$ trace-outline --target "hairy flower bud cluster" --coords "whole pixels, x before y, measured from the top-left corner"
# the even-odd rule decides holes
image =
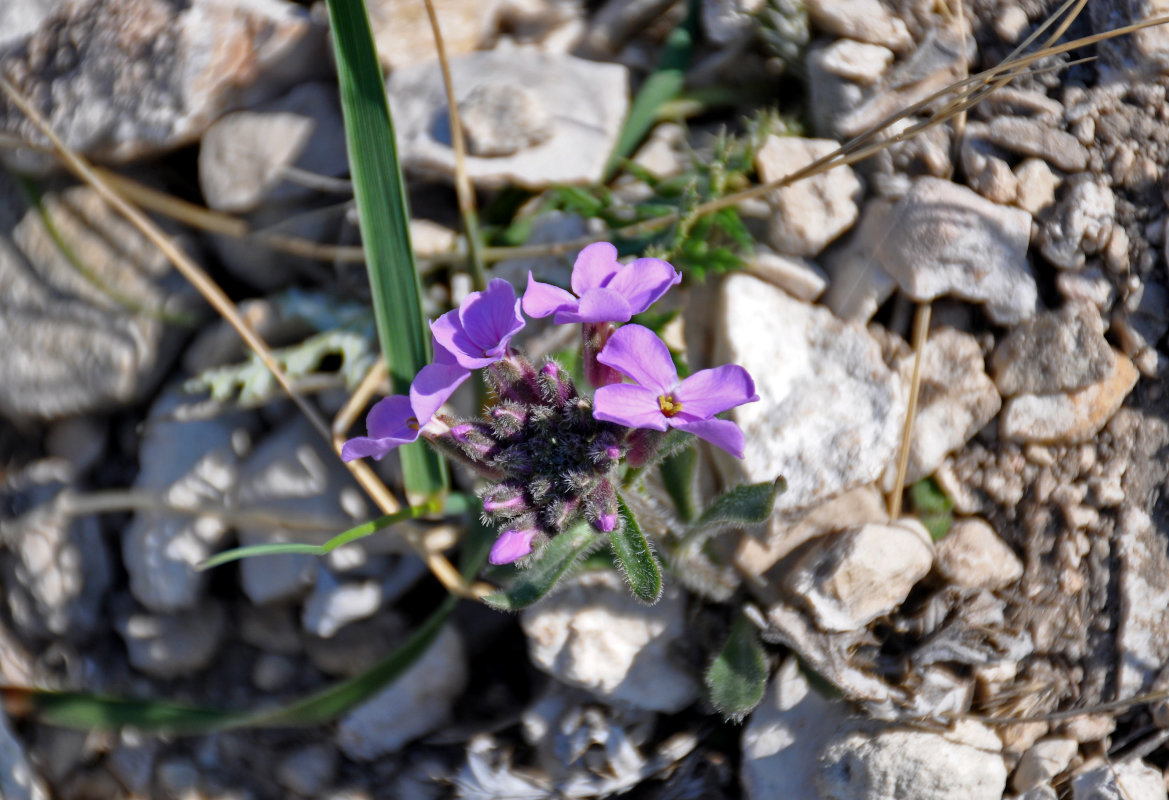
[[[583,517],[599,532],[608,533],[618,524],[617,495],[613,481],[624,453],[623,438],[627,431],[621,426],[594,418],[591,399],[580,395],[571,377],[552,360],[537,369],[521,355],[511,355],[489,366],[484,373],[496,401],[481,420],[449,422],[449,430],[430,439],[433,444],[481,474],[495,481],[481,492],[485,522],[505,531],[500,540],[514,542],[516,548],[528,552],[544,539],[555,535]]]

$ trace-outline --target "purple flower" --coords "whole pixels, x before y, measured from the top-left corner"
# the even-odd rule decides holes
[[[744,449],[744,435],[734,422],[713,418],[717,414],[739,405],[758,400],[751,377],[741,366],[729,365],[700,371],[680,381],[667,346],[650,329],[637,325],[625,325],[613,334],[598,357],[599,361],[633,379],[636,384],[612,384],[596,389],[594,403],[594,418],[635,428],[665,431],[671,427],[691,433],[740,458]]]
[[[555,324],[614,322],[626,322],[635,314],[642,313],[682,279],[668,262],[653,258],[642,258],[625,265],[617,261],[617,250],[611,243],[600,242],[584,247],[575,261],[571,278],[572,293],[558,287],[536,281],[529,272],[527,288],[523,297],[523,309],[531,317],[544,317],[554,315]]]
[[[471,372],[455,363],[455,357],[436,343],[435,348],[435,362],[423,368],[412,382],[408,396],[396,395],[384,398],[372,408],[366,419],[368,436],[350,439],[343,444],[341,456],[345,462],[369,456],[379,460],[400,445],[415,441],[440,407],[469,376]]]
[[[465,369],[476,369],[488,366],[506,356],[510,339],[525,326],[525,321],[520,311],[520,303],[511,284],[505,280],[498,278],[491,280],[486,290],[469,294],[458,308],[443,315],[431,324],[432,332],[437,343],[447,350],[458,364]]]
[[[514,529],[505,530],[497,539],[490,550],[488,558],[489,562],[494,565],[510,564],[532,553],[533,540],[539,535],[539,530],[530,528],[520,530]]]

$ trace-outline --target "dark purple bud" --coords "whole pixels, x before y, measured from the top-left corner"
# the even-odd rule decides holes
[[[512,402],[505,402],[490,409],[490,414],[493,421],[495,430],[498,434],[508,437],[516,436],[523,430],[528,418],[526,407]]]
[[[483,510],[489,514],[501,514],[509,516],[514,516],[526,511],[527,507],[522,486],[507,483],[491,487],[484,492],[482,496]]]
[[[510,355],[488,366],[484,371],[489,384],[501,401],[509,401],[521,404],[532,404],[540,402],[540,389],[537,373],[533,365],[520,355]]]
[[[462,446],[465,452],[474,459],[490,459],[499,448],[491,434],[490,428],[482,423],[476,422],[462,422],[451,427],[447,435]]]
[[[590,445],[590,458],[602,470],[606,469],[614,462],[620,459],[624,453],[624,448],[617,435],[611,432],[604,432]]]
[[[586,511],[588,518],[595,528],[604,533],[609,533],[616,528],[618,520],[618,512],[617,495],[611,483],[607,480],[601,480],[593,491],[588,497]]]
[[[613,324],[607,322],[582,324],[582,346],[583,370],[586,380],[595,387],[599,387],[622,382],[623,377],[620,372],[599,362],[597,357],[616,328]]]
[[[539,377],[542,395],[546,401],[556,406],[562,406],[570,399],[575,396],[576,391],[569,376],[553,361],[549,361],[541,368]]]
[[[557,533],[561,532],[569,522],[578,515],[580,504],[579,500],[571,498],[558,500],[546,506],[541,514],[542,520],[547,528]]]
[[[647,429],[636,429],[631,432],[625,441],[628,447],[627,462],[631,467],[640,467],[651,461],[656,454],[666,434],[658,431]]]

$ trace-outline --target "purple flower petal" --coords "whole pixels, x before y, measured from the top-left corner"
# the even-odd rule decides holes
[[[417,418],[409,398],[402,395],[395,395],[384,398],[374,405],[366,418],[367,432],[371,438],[393,438],[412,441],[418,437],[417,428],[421,423]],[[412,419],[416,422],[414,428],[409,424]]]
[[[491,280],[484,291],[471,293],[462,303],[459,310],[459,319],[468,337],[487,355],[498,355],[505,349],[512,336],[524,326],[525,322],[520,311],[520,302],[516,299],[514,287],[506,280],[498,278]]]
[[[590,289],[601,287],[623,266],[617,260],[618,253],[615,246],[606,242],[599,242],[587,246],[581,250],[574,264],[570,283],[573,292],[578,296],[582,296]]]
[[[629,304],[624,296],[608,288],[595,288],[587,291],[581,298],[577,309],[566,310],[557,312],[554,321],[558,324],[565,324],[577,322],[588,323],[613,322],[626,322],[632,316]]]
[[[678,375],[667,347],[657,335],[643,326],[631,324],[620,328],[611,336],[598,357],[598,361],[621,372],[656,395],[668,394],[678,386]]]
[[[479,369],[492,363],[497,359],[484,355],[475,343],[469,339],[463,329],[456,309],[446,313],[431,323],[431,330],[435,341],[455,359],[456,363],[466,369]]]
[[[617,423],[633,428],[646,428],[661,431],[667,430],[668,422],[660,408],[657,393],[641,386],[629,384],[614,384],[597,388],[594,398],[594,419]]]
[[[541,318],[549,316],[560,311],[576,309],[578,302],[576,297],[565,289],[549,284],[536,281],[529,271],[527,287],[522,300],[522,306],[525,313],[532,317]]]
[[[525,530],[507,530],[499,536],[491,548],[488,559],[491,564],[496,565],[510,564],[532,553],[532,542],[538,532],[532,528]]]
[[[342,447],[342,459],[347,462],[360,458],[369,457],[379,460],[400,445],[415,441],[419,435],[421,427],[412,408],[409,398],[401,395],[384,398],[375,405],[367,417],[367,428],[369,436],[350,439]]]
[[[513,287],[505,280],[493,279],[486,290],[469,294],[458,310],[445,313],[431,324],[431,330],[438,345],[449,353],[459,365],[466,369],[482,368],[498,360],[506,353],[510,340],[525,324]]]
[[[668,263],[662,260],[653,258],[641,258],[626,265],[606,284],[606,288],[621,294],[627,301],[632,314],[642,313],[665,294],[669,288],[679,283],[682,276]]]
[[[706,419],[736,406],[759,400],[753,381],[748,372],[740,366],[731,364],[697,372],[681,381],[674,393],[675,399],[683,405],[679,418],[686,420]]]
[[[414,379],[409,390],[410,403],[414,411],[415,417],[424,426],[453,393],[470,375],[470,371],[456,365],[448,365],[433,363],[423,368]]]
[[[673,424],[675,428],[692,434],[722,449],[737,458],[743,458],[745,443],[744,434],[737,424],[731,421],[714,418],[714,419],[699,420],[680,424]]]

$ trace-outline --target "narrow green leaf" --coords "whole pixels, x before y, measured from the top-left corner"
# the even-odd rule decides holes
[[[681,520],[686,523],[692,522],[697,514],[695,486],[694,488],[697,460],[697,448],[687,447],[665,458],[660,465],[660,472],[664,487],[670,497]]]
[[[781,476],[770,482],[742,485],[735,487],[718,497],[702,514],[693,527],[697,529],[762,523],[770,517],[777,496],[786,490],[786,480]]]
[[[582,520],[575,525],[554,537],[532,556],[532,564],[521,571],[511,585],[484,598],[486,603],[497,609],[514,611],[528,607],[542,598],[555,587],[556,583],[603,541],[587,521]]]
[[[409,215],[383,78],[376,56],[369,20],[363,0],[328,0],[352,181],[375,310],[379,339],[395,393],[405,394],[414,377],[430,360],[429,330],[420,305],[420,286],[409,233]],[[420,441],[399,448],[408,494],[425,498],[447,488],[447,474],[441,458]]]
[[[767,656],[757,637],[754,627],[744,615],[740,614],[735,622],[725,645],[712,661],[705,676],[710,701],[716,710],[732,721],[740,721],[757,706],[763,697],[769,675]]]
[[[219,553],[199,564],[197,569],[204,570],[245,558],[268,555],[289,554],[306,554],[322,556],[344,545],[368,536],[385,527],[405,520],[414,519],[437,512],[441,507],[436,498],[425,503],[407,508],[394,514],[386,515],[346,530],[321,545],[297,543],[270,543],[234,548]]]
[[[637,147],[657,121],[657,112],[660,107],[676,98],[684,85],[686,69],[691,61],[698,24],[699,4],[691,0],[687,18],[667,38],[658,67],[647,78],[635,96],[606,167],[603,180],[607,182],[612,178],[622,160],[631,156]]]
[[[618,495],[619,512],[622,522],[609,534],[611,547],[617,562],[630,588],[638,598],[650,604],[656,603],[661,595],[663,586],[660,566],[636,520],[623,498]]]

